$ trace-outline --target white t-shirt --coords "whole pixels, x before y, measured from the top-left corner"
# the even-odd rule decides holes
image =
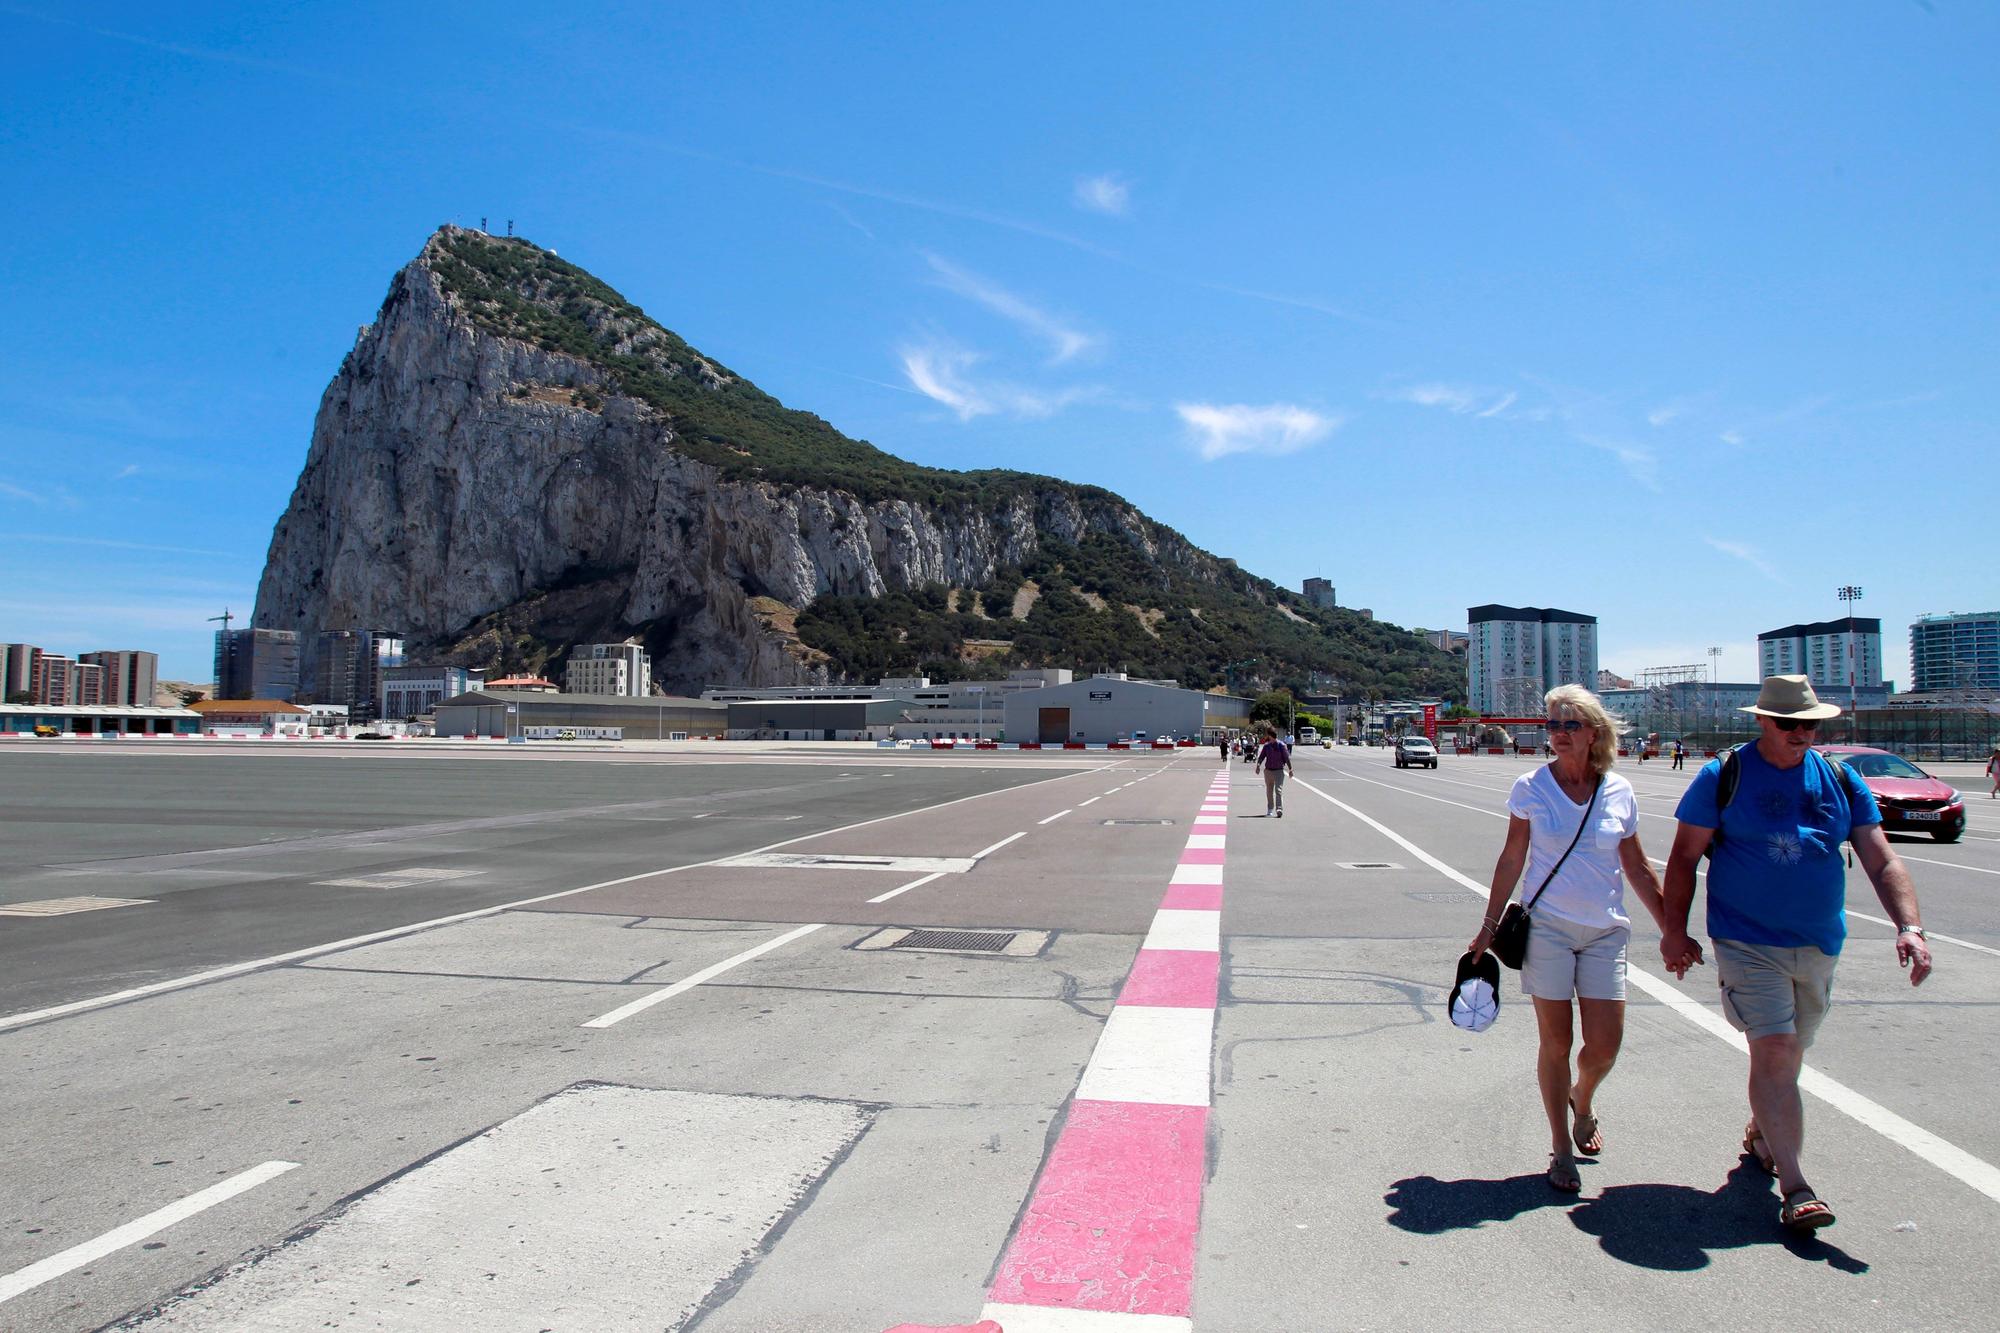
[[[1587,927],[1600,928],[1628,924],[1619,859],[1619,843],[1637,832],[1639,815],[1632,785],[1617,773],[1606,773],[1590,817],[1591,825],[1533,908]],[[1532,828],[1528,861],[1519,892],[1523,903],[1532,897],[1575,838],[1585,807],[1564,794],[1549,765],[1543,765],[1515,780],[1506,805],[1510,814],[1527,820]]]

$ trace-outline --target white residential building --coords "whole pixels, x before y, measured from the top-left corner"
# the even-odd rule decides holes
[[[1879,687],[1883,682],[1879,619],[1851,617],[1831,621],[1795,624],[1758,635],[1760,676],[1805,674],[1816,690],[1848,687],[1851,679],[1857,688]]]
[[[441,702],[480,688],[484,685],[484,671],[449,665],[404,665],[385,669],[382,673],[379,704],[379,717],[400,720],[431,715]]]
[[[78,661],[104,668],[103,703],[113,705],[146,708],[152,707],[158,676],[158,657],[154,652],[135,650],[104,650],[82,654]]]
[[[639,697],[649,696],[652,692],[651,659],[637,639],[621,643],[581,645],[573,649],[565,670],[564,691],[570,693]]]
[[[1542,694],[1558,685],[1572,683],[1595,689],[1598,672],[1597,618],[1558,609],[1489,604],[1469,608],[1467,663],[1469,706],[1480,713],[1519,716],[1540,712]]]

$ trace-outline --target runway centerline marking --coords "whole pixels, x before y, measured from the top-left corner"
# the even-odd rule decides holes
[[[10,1300],[50,1281],[110,1255],[290,1171],[300,1164],[286,1161],[268,1161],[98,1236],[0,1278],[0,1304]]]
[[[1038,825],[1046,825],[1071,813],[1072,809],[1065,809],[1042,819],[1037,821]]]
[[[697,972],[687,978],[632,1001],[597,1018],[583,1023],[582,1027],[600,1029],[610,1027],[627,1018],[694,988],[717,976],[801,937],[823,928],[826,923],[817,923],[799,927]]]
[[[974,854],[971,859],[977,862],[996,852],[1018,839],[1026,836],[1026,829],[1015,833],[1001,840]]]
[[[1995,1201],[2000,1203],[2000,1169],[1962,1149],[1809,1066],[1802,1066],[1799,1087]],[[1628,979],[1681,1017],[1727,1042],[1747,1056],[1747,1041],[1720,1017],[1667,982],[1628,962]],[[1387,826],[1301,779],[1298,784],[1382,833],[1452,881],[1484,899],[1490,894],[1490,886],[1482,886]]]
[[[942,878],[946,872],[939,871],[931,873],[870,899],[866,900],[869,904],[878,904],[894,898],[903,893]]]

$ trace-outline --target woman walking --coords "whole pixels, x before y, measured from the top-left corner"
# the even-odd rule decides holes
[[[1989,793],[1989,800],[2000,796],[2000,743],[1996,743],[1991,756],[1985,770],[1992,782],[1992,789]]]
[[[1262,773],[1267,804],[1266,817],[1283,818],[1282,785],[1287,774],[1292,772],[1290,748],[1279,740],[1275,729],[1268,721],[1259,728],[1262,742],[1257,751],[1256,767]]]
[[[1657,923],[1662,912],[1661,882],[1639,844],[1637,803],[1630,782],[1615,773],[1616,732],[1598,697],[1578,685],[1565,685],[1548,692],[1544,699],[1553,760],[1516,780],[1508,797],[1509,829],[1494,875],[1486,916],[1470,947],[1475,956],[1486,951],[1514,888],[1527,870],[1524,904],[1532,903],[1529,939],[1520,988],[1533,999],[1539,1033],[1538,1082],[1553,1141],[1547,1178],[1554,1189],[1571,1194],[1582,1189],[1575,1153],[1595,1156],[1605,1147],[1594,1100],[1622,1045],[1630,923],[1623,906],[1626,881]],[[1575,1017],[1581,1015],[1582,1046],[1572,1077],[1571,1062]]]

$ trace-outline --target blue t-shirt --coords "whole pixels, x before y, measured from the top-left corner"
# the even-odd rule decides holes
[[[1754,743],[1739,748],[1740,783],[1726,811],[1718,812],[1717,797],[1722,758],[1706,763],[1681,798],[1675,817],[1690,825],[1723,830],[1707,875],[1707,925],[1709,937],[1777,947],[1814,947],[1831,956],[1839,955],[1845,938],[1845,871],[1838,848],[1857,828],[1881,822],[1877,802],[1858,779],[1842,776],[1831,762],[1813,750],[1798,767],[1779,770],[1763,758]]]

